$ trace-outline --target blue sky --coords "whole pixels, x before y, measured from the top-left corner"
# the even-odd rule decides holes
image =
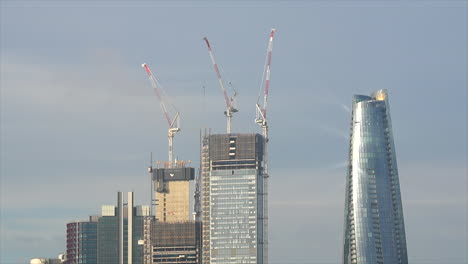
[[[182,132],[175,138],[175,153],[180,159],[191,160],[197,167],[199,128],[208,126],[215,132],[224,132],[223,100],[202,37],[207,36],[211,42],[225,79],[231,81],[238,91],[239,111],[233,121],[234,132],[260,131],[254,122],[257,94],[261,79],[269,30],[276,27],[269,106],[271,191],[270,196],[270,263],[338,263],[341,255],[345,174],[350,116],[349,111],[352,94],[368,94],[379,89],[388,89],[399,169],[410,263],[467,263],[467,70],[467,3],[463,1],[350,1],[206,2],[98,1],[1,1],[1,10],[1,150],[1,219],[0,263],[25,263],[32,257],[53,257],[65,250],[65,223],[99,213],[101,204],[115,204],[115,191],[135,191],[137,204],[148,204],[149,189],[146,171],[150,151],[161,161],[167,157],[167,127],[141,65],[147,62],[181,113]]]

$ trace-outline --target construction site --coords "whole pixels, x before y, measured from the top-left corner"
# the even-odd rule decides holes
[[[260,133],[232,133],[232,116],[239,111],[236,100],[238,93],[227,89],[215,58],[213,48],[207,37],[203,37],[225,104],[226,134],[212,134],[208,129],[200,130],[200,168],[191,167],[191,161],[182,161],[174,158],[175,135],[181,131],[181,114],[175,106],[178,102],[169,102],[166,93],[147,63],[142,63],[159,104],[168,129],[168,161],[154,161],[152,156],[148,170],[151,180],[151,207],[150,214],[154,219],[149,230],[151,243],[151,251],[146,252],[145,263],[182,263],[187,264],[204,263],[244,263],[261,264],[268,263],[268,153],[267,148],[269,140],[268,133],[267,113],[273,43],[275,28],[269,32],[266,56],[258,98],[255,104],[255,122],[260,128]]]

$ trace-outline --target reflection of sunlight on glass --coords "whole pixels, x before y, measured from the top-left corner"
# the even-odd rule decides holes
[[[381,91],[380,90],[376,97],[377,100],[381,101],[385,100],[385,93]]]

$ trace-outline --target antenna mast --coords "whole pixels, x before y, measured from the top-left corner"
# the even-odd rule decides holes
[[[221,75],[217,64],[210,44],[207,38],[208,37],[204,37],[204,40],[206,43],[211,60],[212,63],[217,76],[218,81],[224,96],[224,98],[226,105],[226,111],[223,113],[226,115],[227,121],[227,133],[230,134],[231,132],[231,118],[233,114],[234,113],[238,112],[238,111],[235,106],[235,97],[237,96],[237,92],[233,92],[235,93],[230,97],[229,98],[228,93],[224,85],[224,82]]]
[[[163,91],[161,86],[151,71],[149,67],[146,63],[143,63],[142,66],[145,70],[150,80],[151,84],[160,103],[161,108],[169,127],[168,132],[169,152],[168,156],[169,160],[169,167],[172,168],[174,162],[173,159],[173,139],[176,133],[180,131],[180,121],[179,116],[180,118],[179,112],[177,112],[172,120],[166,107],[166,100],[164,96]]]

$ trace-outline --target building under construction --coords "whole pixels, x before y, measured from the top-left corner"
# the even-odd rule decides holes
[[[231,120],[234,113],[238,112],[235,99],[237,92],[230,96],[225,86],[208,39],[204,38],[226,105],[224,113],[227,119],[226,134],[205,134],[201,144],[201,164],[195,187],[195,221],[190,219],[190,199],[191,195],[190,184],[195,178],[195,170],[173,160],[173,139],[179,129],[180,115],[173,107],[173,115],[167,106],[174,106],[166,102],[164,91],[147,64],[142,64],[153,87],[168,125],[169,159],[161,167],[153,168],[153,161],[149,167],[152,183],[152,210],[156,218],[151,227],[152,263],[179,263],[192,264],[239,263],[268,264],[268,202],[267,198],[268,186],[267,146],[268,140],[267,109],[273,36],[275,32],[273,28],[270,32],[263,77],[256,106],[256,117],[255,122],[261,126],[262,134],[240,134],[231,132]],[[263,90],[263,100],[259,100]]]
[[[191,196],[190,185],[194,180],[195,174],[194,168],[189,167],[185,167],[183,162],[179,162],[172,166],[164,168],[150,168],[152,175],[152,182],[155,200],[155,214],[156,218],[151,228],[152,263],[172,263],[195,264],[199,263],[199,251],[197,247],[197,228],[199,227],[194,220],[189,219],[191,215],[190,200]]]
[[[203,140],[202,153],[202,263],[244,263],[261,264],[265,263],[265,239],[264,234],[265,223],[264,206],[266,195],[264,188],[264,173],[263,168],[264,146],[264,137],[259,134],[217,134],[215,135],[206,135]]]
[[[190,182],[193,182],[195,174],[194,168],[184,166],[182,162],[178,167],[166,168],[157,168],[153,170],[152,180],[154,187],[154,193],[156,201],[155,215],[157,220],[164,223],[183,222],[188,221],[191,215],[190,200],[191,197],[190,192]]]
[[[190,187],[195,178],[195,172],[194,168],[185,166],[185,162],[175,161],[173,158],[173,140],[176,133],[180,131],[180,115],[172,104],[168,104],[164,91],[147,64],[142,64],[150,80],[152,86],[158,99],[165,118],[168,124],[168,141],[169,145],[168,158],[168,162],[157,162],[158,166],[154,169],[152,160],[148,170],[151,176],[152,209],[155,219],[151,227],[151,263],[172,263],[195,264],[199,263],[199,231],[198,229],[200,225],[191,219],[191,212],[190,201],[193,196]],[[175,114],[172,115],[168,105],[172,107]]]
[[[262,128],[262,134],[246,134],[232,133],[231,119],[233,114],[238,112],[235,99],[237,92],[230,96],[226,88],[215,59],[212,47],[208,39],[204,38],[226,105],[225,113],[227,121],[226,134],[206,134],[202,140],[201,153],[201,175],[200,179],[201,193],[202,255],[201,264],[214,264],[218,263],[229,264],[245,263],[258,264],[268,264],[268,182],[269,178],[267,153],[268,137],[267,108],[269,89],[273,38],[276,30],[272,28],[269,38],[263,76],[256,107],[256,115],[255,122]]]
[[[151,233],[152,241],[152,259],[153,263],[170,263],[193,264],[199,264],[199,251],[197,247],[197,241],[198,241],[196,228],[198,228],[195,221],[186,221],[184,222],[172,222],[174,223],[156,222],[152,227]]]

